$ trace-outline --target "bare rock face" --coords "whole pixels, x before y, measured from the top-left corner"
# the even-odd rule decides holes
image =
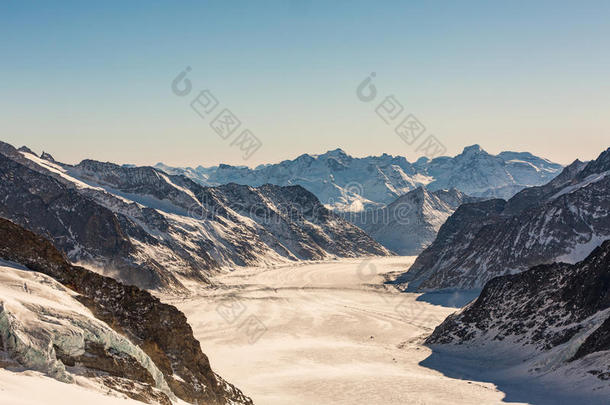
[[[131,356],[117,351],[112,348],[106,348],[100,343],[89,341],[85,341],[84,352],[78,355],[72,355],[63,351],[61,347],[56,345],[54,347],[57,358],[66,366],[74,367],[78,365],[91,370],[97,370],[108,374],[112,376],[120,377],[149,384],[154,384],[154,379],[148,370],[140,365],[138,361]]]
[[[498,348],[515,356],[523,355],[523,361],[533,365],[532,371],[550,372],[558,368],[573,367],[584,374],[594,375],[605,381],[610,375],[610,239],[598,247],[584,260],[575,264],[559,263],[537,266],[518,274],[501,276],[488,281],[478,298],[456,314],[450,315],[426,340],[426,344],[459,346],[485,352]],[[542,365],[550,368],[542,370]]]
[[[55,161],[52,155],[48,153],[43,151],[41,155],[41,159],[43,159],[51,162],[55,162]]]
[[[32,154],[36,155],[35,154],[31,149],[26,146],[23,146],[18,149],[19,152],[23,152]]]
[[[606,239],[610,238],[610,148],[588,164],[577,161],[565,169],[562,174],[544,186],[526,188],[509,200],[494,200],[465,204],[458,208],[440,229],[435,241],[421,253],[410,269],[397,280],[422,290],[430,290],[447,288],[478,289],[495,276],[520,272],[538,264],[546,264],[558,261],[573,263],[583,259]]]
[[[4,219],[0,219],[0,258],[21,264],[31,270],[48,275],[70,289],[80,294],[78,298],[99,319],[140,347],[150,358],[161,372],[172,393],[186,402],[193,403],[226,404],[230,403],[251,404],[251,400],[234,387],[218,378],[211,368],[208,359],[202,351],[199,342],[194,338],[192,330],[184,315],[173,306],[162,303],[149,293],[134,286],[126,286],[109,277],[105,277],[81,267],[71,265],[59,251],[47,240]],[[150,376],[140,368],[134,368],[132,360],[126,357],[122,357],[90,343],[87,349],[88,359],[58,354],[67,363],[86,363],[90,368],[107,372],[111,376],[119,376],[136,384],[150,382]]]

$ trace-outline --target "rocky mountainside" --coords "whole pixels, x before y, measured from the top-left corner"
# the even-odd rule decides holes
[[[602,395],[610,396],[610,239],[596,249],[584,260],[575,264],[557,263],[537,266],[518,274],[501,276],[487,282],[478,298],[457,313],[449,316],[425,341],[434,347],[447,348],[462,354],[475,354],[480,358],[494,359],[499,362],[507,362],[516,375],[553,375],[560,378],[566,378],[576,385],[589,384]]]
[[[477,145],[464,148],[462,153],[454,157],[422,158],[411,164],[402,156],[383,155],[355,158],[338,149],[319,155],[304,154],[293,160],[286,160],[276,164],[262,165],[252,169],[246,167],[223,165],[207,168],[175,168],[160,163],[155,166],[169,174],[182,174],[203,185],[211,186],[233,182],[253,186],[258,186],[269,183],[279,185],[300,185],[315,194],[323,204],[342,211],[359,211],[369,208],[377,208],[391,203],[399,197],[420,186],[424,186],[431,191],[455,188],[468,195],[475,196],[508,198],[525,187],[544,184],[560,173],[562,166],[524,152],[503,152],[495,156],[487,153]]]
[[[71,265],[49,241],[0,217],[0,258],[5,261],[0,266],[0,345],[4,357],[26,368],[43,372],[66,383],[85,377],[134,399],[149,403],[168,404],[177,398],[190,403],[223,404],[252,404],[251,400],[230,384],[214,373],[183,314],[174,307],[163,303],[149,293],[134,286],[127,286],[81,267]]]
[[[423,187],[418,187],[397,199],[386,207],[354,213],[345,213],[343,216],[362,229],[385,247],[401,255],[417,255],[434,241],[439,229],[446,220],[461,204],[478,200],[478,198],[470,197],[455,189],[430,191]]]
[[[181,290],[185,279],[206,282],[210,272],[223,267],[274,264],[291,261],[367,255],[385,255],[390,253],[358,228],[327,210],[313,195],[300,186],[284,187],[267,185],[256,188],[231,184],[215,187],[203,187],[183,176],[168,175],[152,167],[126,167],[88,160],[72,166],[41,158],[26,149],[18,151],[8,144],[0,144],[0,194],[5,196],[0,202],[0,215],[48,238],[74,262],[86,264],[127,283],[150,289],[159,288]]]
[[[581,260],[610,235],[610,149],[604,152],[594,161],[584,164],[578,161],[569,166],[557,177],[546,185],[525,189],[507,201],[498,199],[465,204],[459,207],[440,229],[435,241],[426,250],[422,252],[408,272],[397,279],[398,284],[408,282],[410,288],[418,288],[422,290],[450,288],[475,289],[481,287],[493,277],[523,271],[535,265],[559,261],[574,263]]]

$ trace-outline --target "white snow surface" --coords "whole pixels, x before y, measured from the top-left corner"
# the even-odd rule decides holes
[[[604,179],[604,178],[610,174],[610,171],[604,171],[606,172],[593,174],[587,177],[579,183],[568,186],[562,189],[558,192],[549,198],[549,200],[555,199],[563,195],[568,194],[581,188]]]
[[[166,393],[170,398],[174,398],[161,372],[147,355],[138,347],[112,329],[108,325],[94,317],[90,310],[76,300],[76,293],[64,287],[53,279],[43,274],[27,270],[22,267],[5,261],[0,261],[0,335],[5,346],[0,348],[0,352],[4,358],[12,359],[11,363],[18,364],[16,372],[28,369],[42,373],[64,383],[84,382],[84,377],[80,376],[77,369],[68,369],[56,358],[54,345],[60,347],[62,351],[70,355],[80,355],[84,353],[85,341],[90,341],[131,356],[150,372],[156,383],[156,388]],[[4,377],[11,381],[14,376],[4,373]],[[49,382],[39,382],[43,384],[61,387]],[[40,377],[36,374],[28,374],[29,378]],[[90,386],[100,385],[89,381]],[[75,391],[71,388],[66,388],[66,392]],[[7,382],[0,379],[0,386]]]
[[[0,368],[0,405],[39,405],[43,404],[50,405],[83,404],[90,405],[142,405],[142,402],[133,400],[115,392],[111,392],[91,383],[85,377],[79,377],[75,384],[66,384],[49,377],[39,372],[29,370],[23,371],[14,371]]]
[[[500,369],[515,358],[515,353],[491,348],[486,349],[495,356],[494,361],[469,357],[467,352],[453,351],[442,358],[443,369],[452,367],[467,376],[454,377],[440,373],[434,363],[428,363],[433,353],[422,342],[440,322],[457,308],[433,305],[423,300],[421,294],[401,293],[382,282],[411,263],[414,257],[387,257],[363,259],[346,259],[324,262],[257,268],[241,268],[218,275],[214,279],[219,287],[207,288],[193,282],[188,286],[192,292],[191,297],[159,296],[185,312],[213,367],[218,373],[234,382],[258,404],[439,404],[503,404],[507,394],[500,389],[509,381],[509,388],[532,400],[513,401],[509,403],[560,403],[567,387],[587,403],[586,389],[595,389],[590,386],[566,385],[566,371],[537,377],[520,364],[506,372]],[[63,383],[35,371],[12,368],[8,370],[0,369],[0,405],[65,404],[68,397],[72,403],[109,404],[136,403],[79,375],[74,376],[72,384]],[[10,263],[0,263],[0,293],[4,308],[42,301],[51,308],[90,318],[89,311],[75,301],[72,293],[43,275],[20,269]],[[37,313],[30,312],[19,317],[38,326]],[[252,326],[253,321],[263,326],[261,335]],[[29,293],[24,291],[23,282],[27,282]]]
[[[422,300],[421,294],[401,293],[383,283],[386,277],[403,269],[413,261],[414,257],[390,257],[363,260],[345,259],[329,262],[260,268],[244,268],[216,276],[213,281],[223,284],[221,288],[206,289],[191,285],[195,295],[187,298],[163,297],[185,312],[197,338],[201,341],[215,370],[235,383],[258,404],[274,405],[335,404],[502,404],[505,393],[485,376],[485,371],[478,364],[471,368],[478,377],[469,379],[451,378],[420,364],[433,353],[422,342],[443,319],[457,309],[433,305]],[[560,403],[561,395],[555,395],[552,388],[565,381],[558,377],[541,380],[524,371],[523,380],[515,379],[518,389],[535,399],[544,392],[550,402]],[[260,322],[262,335],[251,327],[253,318]],[[231,316],[227,317],[226,306],[232,307]],[[486,365],[488,371],[494,367],[491,363]]]

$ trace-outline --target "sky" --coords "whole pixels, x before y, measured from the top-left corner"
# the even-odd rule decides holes
[[[432,134],[450,156],[461,152],[465,145],[478,144],[492,154],[505,150],[527,151],[560,163],[593,159],[610,144],[610,1],[516,1],[504,2],[378,1],[242,1],[154,2],[0,1],[0,139],[16,146],[27,145],[37,152],[46,151],[62,162],[75,163],[85,158],[142,165],[160,162],[177,166],[210,166],[222,163],[253,166],[339,148],[354,156],[389,154],[406,156],[411,162],[423,154],[420,142]],[[409,145],[395,133],[396,123],[410,113],[426,128],[422,136]],[[390,95],[403,107],[397,121],[385,122],[375,111]],[[234,133],[216,132],[211,125],[227,108],[241,123]],[[367,102],[357,97],[357,88],[372,72],[376,98]],[[177,96],[171,84],[187,68],[191,91]],[[261,147],[241,150],[239,141],[256,137]],[[216,107],[200,116],[190,105],[196,99],[200,106]],[[218,103],[202,104],[200,96],[205,89]],[[183,90],[186,82],[179,80],[176,89]]]

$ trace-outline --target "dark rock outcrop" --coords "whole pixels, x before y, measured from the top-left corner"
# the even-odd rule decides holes
[[[553,361],[547,359],[538,363],[565,365],[592,355],[599,356],[593,360],[581,363],[592,374],[603,376],[610,372],[610,239],[598,247],[584,260],[575,264],[558,263],[537,266],[518,274],[501,276],[487,282],[479,297],[460,311],[450,316],[427,338],[426,343],[433,345],[468,345],[476,350],[494,343],[507,345],[506,350],[511,353],[519,352],[508,348],[525,348],[524,353],[534,350],[534,360],[548,352],[552,354]]]
[[[192,330],[184,315],[174,307],[163,303],[151,294],[136,287],[124,285],[114,279],[94,273],[82,267],[71,265],[61,253],[47,240],[7,220],[0,218],[0,258],[21,264],[30,269],[47,275],[80,294],[79,300],[93,312],[95,316],[126,337],[144,351],[161,371],[171,390],[177,397],[190,403],[222,404],[231,403],[252,404],[251,400],[243,395],[238,389],[225,382],[212,371],[208,359],[201,350],[200,343],[194,338]],[[108,353],[101,354],[98,348],[91,348],[102,360],[96,363],[98,368],[125,375],[125,371],[115,359],[108,359]],[[130,370],[130,377],[137,381],[147,380],[146,373]],[[128,364],[130,360],[123,359],[124,365]]]

